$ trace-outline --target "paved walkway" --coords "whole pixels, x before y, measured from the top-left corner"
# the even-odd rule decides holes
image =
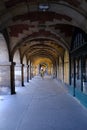
[[[26,84],[26,87],[19,87],[16,89],[17,93],[16,95],[12,95],[0,96],[0,130],[87,130],[87,109],[82,106],[77,100],[70,95],[68,94],[67,89],[66,91],[62,85],[61,87],[61,83],[57,82],[54,80],[48,77],[44,77],[46,78],[43,80],[39,77],[35,77],[35,78],[31,80],[29,84]]]

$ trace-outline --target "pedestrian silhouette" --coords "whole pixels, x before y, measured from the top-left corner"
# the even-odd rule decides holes
[[[42,69],[40,70],[40,74],[43,80],[44,77],[44,70]]]

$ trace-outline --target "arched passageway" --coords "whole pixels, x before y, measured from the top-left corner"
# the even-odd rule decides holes
[[[40,70],[43,69],[46,76],[47,75],[53,75],[52,61],[48,58],[40,57],[35,58],[32,62],[33,66],[33,76],[40,75]]]
[[[87,9],[86,11],[85,5],[87,5],[87,1],[83,0],[83,2],[77,0],[72,2],[68,1],[60,1],[62,0],[56,1],[52,0],[41,1],[37,0],[37,2],[34,0],[33,2],[28,0],[18,1],[14,2],[10,0],[3,0],[0,4],[1,8],[0,13],[1,11],[0,28],[1,35],[0,46],[0,68],[1,66],[0,75],[0,87],[5,86],[9,86],[12,95],[15,93],[15,86],[24,86],[26,82],[27,82],[39,73],[39,70],[42,64],[47,74],[69,85],[73,86],[73,89],[77,88],[79,90],[83,93],[87,93],[86,89],[87,77],[87,32],[86,15]],[[45,59],[49,59],[46,62]],[[8,71],[6,68],[8,65]],[[9,72],[7,76],[7,71]],[[7,82],[5,84],[4,80]],[[2,55],[4,56],[2,59]],[[38,64],[35,63],[38,62]]]
[[[0,129],[19,130],[34,130],[38,129],[43,130],[49,130],[53,129],[58,130],[71,130],[69,129],[76,130],[87,130],[87,113],[85,109],[73,98],[68,94],[69,92],[78,99],[79,99],[81,103],[87,107],[87,0],[1,0],[0,3],[0,96],[9,92],[12,94],[18,94],[13,96],[9,95],[4,98],[10,97],[6,100],[0,99],[0,117]],[[42,68],[44,71],[44,78],[40,78],[41,70]],[[65,88],[69,89],[67,92]],[[4,102],[7,103],[3,106]],[[11,97],[11,100],[8,99]],[[76,121],[78,120],[79,124]]]

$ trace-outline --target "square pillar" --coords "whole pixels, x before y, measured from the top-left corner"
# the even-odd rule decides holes
[[[73,96],[75,96],[75,92],[76,84],[76,62],[75,58],[73,58],[73,62],[74,66],[73,65],[74,69],[74,85],[73,92]]]
[[[22,86],[24,86],[24,64],[22,64],[21,70],[21,74],[22,82]]]
[[[85,67],[85,56],[81,56],[81,90],[83,93],[83,83],[85,79],[85,70],[86,72]]]
[[[69,56],[69,85],[71,85],[71,78],[72,74],[71,76],[71,71],[72,67],[71,69],[71,63],[72,59],[70,58],[72,58],[70,54]]]
[[[29,64],[27,67],[27,82],[29,82]]]
[[[15,89],[15,64],[16,63],[12,62],[10,67],[10,71],[11,83],[11,94],[16,94]]]

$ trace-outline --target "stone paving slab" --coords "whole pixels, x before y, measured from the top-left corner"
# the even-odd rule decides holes
[[[0,96],[0,130],[87,130],[87,109],[86,109],[74,98],[70,95],[69,95],[68,91],[64,89],[64,86],[59,82],[57,82],[50,77],[46,77],[43,79],[42,79],[39,77],[35,77],[28,83],[30,84],[26,84],[26,87],[17,87],[16,89],[17,93],[16,95],[12,95]]]

